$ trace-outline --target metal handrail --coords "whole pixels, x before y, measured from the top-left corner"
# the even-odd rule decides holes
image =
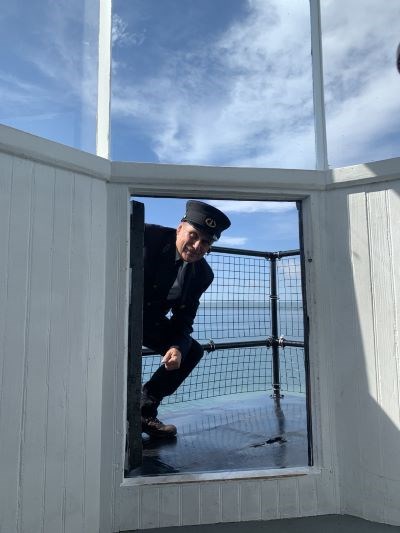
[[[208,353],[216,350],[223,350],[237,348],[260,347],[264,346],[272,349],[273,377],[273,398],[281,398],[280,365],[279,349],[286,347],[295,347],[304,348],[304,342],[285,338],[279,335],[278,306],[279,295],[277,293],[277,261],[284,257],[296,256],[300,256],[300,249],[272,252],[213,246],[210,251],[213,252],[245,256],[262,257],[270,262],[270,273],[271,285],[269,298],[271,303],[271,335],[265,339],[261,339],[245,341],[227,342],[223,342],[215,343],[212,339],[208,343],[202,344],[203,349]],[[159,353],[147,348],[142,348],[142,356],[157,355]]]

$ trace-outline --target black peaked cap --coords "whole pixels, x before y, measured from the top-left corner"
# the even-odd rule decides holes
[[[219,239],[222,231],[223,231],[230,227],[231,223],[228,217],[221,211],[215,207],[203,202],[195,200],[189,200],[186,205],[186,212],[182,220],[186,221],[201,231],[209,235],[215,241]]]

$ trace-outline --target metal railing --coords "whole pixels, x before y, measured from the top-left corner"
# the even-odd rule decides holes
[[[301,320],[303,320],[303,310],[300,259],[300,250],[292,250],[276,252],[267,252],[221,247],[212,247],[212,255],[207,259],[216,273],[214,282],[205,294],[198,311],[198,316],[204,316],[200,326],[195,329],[194,335],[197,339],[208,338],[208,342],[201,342],[205,351],[209,353],[219,350],[228,350],[263,347],[272,349],[272,397],[277,398],[282,398],[280,368],[280,350],[285,347],[304,348],[304,338],[287,338],[281,334],[280,326],[279,305],[280,298],[278,285],[279,263],[283,258],[294,257],[298,259],[296,271],[292,272],[291,281],[295,280],[295,291],[291,291],[290,298],[295,293],[297,314],[301,305]],[[262,323],[259,330],[249,331],[249,335],[254,338],[243,340],[238,340],[236,331],[241,322],[239,318],[230,321],[232,327],[223,326],[224,333],[216,332],[213,323],[214,331],[207,331],[206,320],[208,312],[215,322],[224,322],[224,308],[229,309],[235,308],[239,314],[241,309],[269,309],[268,318],[265,322],[270,328],[269,334],[264,335]],[[226,269],[223,263],[229,263],[228,256],[233,257],[242,256],[243,260],[240,265],[235,265],[232,269],[238,271],[233,275],[229,271],[230,265]],[[143,356],[156,355],[154,351],[144,348],[142,352]],[[256,258],[260,259],[260,264],[253,263],[249,270],[248,263],[255,260],[251,258]],[[245,281],[240,279],[241,273],[247,272]],[[213,340],[213,333],[224,340]],[[251,325],[251,316],[247,316],[247,322]],[[292,301],[285,298],[285,306]],[[218,287],[222,279],[224,284],[222,288]],[[257,316],[254,322],[259,321],[261,317]],[[250,300],[257,295],[257,301]],[[253,289],[253,294],[250,293],[250,285]],[[235,340],[229,340],[233,335]],[[248,286],[243,286],[246,281]]]

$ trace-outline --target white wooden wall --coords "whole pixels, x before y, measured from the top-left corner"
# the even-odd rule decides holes
[[[399,290],[400,236],[400,160],[324,172],[143,165],[113,163],[0,126],[0,532],[109,533],[175,525],[254,520],[338,513],[346,513],[400,526]],[[131,191],[139,193],[258,199],[303,199],[308,311],[311,322],[310,342],[311,392],[315,468],[274,471],[123,480],[128,288],[129,205],[128,196]]]
[[[101,429],[105,269],[106,187],[105,181],[82,174],[6,153],[0,153],[0,533],[72,532],[99,531]]]
[[[400,300],[400,179],[394,181],[334,189],[328,192],[328,225],[330,276],[331,326],[335,348],[334,357],[336,433],[342,512],[360,516],[370,520],[400,525],[400,356],[399,352]],[[343,168],[340,174],[345,177],[347,172]]]

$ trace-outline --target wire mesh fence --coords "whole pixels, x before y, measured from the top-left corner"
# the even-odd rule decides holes
[[[270,276],[268,261],[262,257],[240,256],[222,253],[212,253],[207,259],[214,272],[214,281],[202,298],[194,326],[194,337],[201,342],[210,340],[217,341],[250,338],[266,338],[271,330],[271,323],[269,298]]]
[[[303,308],[301,278],[301,270],[300,255],[295,256],[283,257],[277,262],[277,290],[279,295],[278,306],[279,332],[283,337],[298,340],[304,340],[303,315]]]
[[[201,300],[194,326],[193,337],[203,344],[209,342],[235,342],[246,339],[265,341],[271,334],[271,263],[268,259],[268,253],[263,257],[242,254],[238,255],[231,253],[214,252],[206,258],[215,273],[214,281]],[[164,399],[164,404],[178,403],[186,401],[244,392],[273,391],[273,350],[264,345],[248,348],[233,347],[223,350],[219,349],[205,354],[198,366],[173,395]],[[298,251],[288,256],[278,257],[276,264],[279,336],[296,341],[304,341],[303,311],[300,255]],[[287,346],[279,349],[280,387],[282,392],[306,393],[305,378],[304,348]],[[160,364],[160,355],[146,355],[142,361],[142,379],[145,383]]]
[[[265,383],[271,383],[271,353],[268,357],[266,348],[260,347],[256,348],[237,348],[226,350],[218,350],[205,354],[202,360],[192,373],[172,396],[164,399],[163,403],[173,403],[239,393],[265,390]],[[159,356],[150,356],[145,358],[143,370],[143,375],[149,377],[159,364]]]

